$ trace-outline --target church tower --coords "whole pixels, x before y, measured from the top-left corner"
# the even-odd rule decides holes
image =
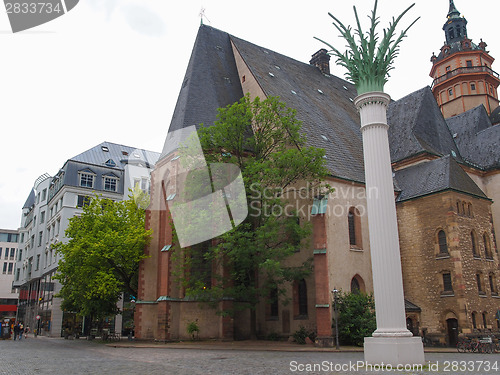
[[[500,83],[499,75],[492,68],[493,58],[486,49],[487,44],[482,41],[477,45],[472,42],[467,33],[467,21],[456,8],[453,0],[449,0],[449,10],[446,22],[443,27],[445,34],[446,40],[437,57],[434,52],[431,61],[433,65],[430,74],[433,79],[432,91],[445,118],[451,117],[483,104],[489,115],[499,106],[497,89]]]

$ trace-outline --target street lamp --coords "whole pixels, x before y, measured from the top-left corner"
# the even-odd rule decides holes
[[[337,301],[337,297],[338,291],[335,287],[333,291],[332,289],[332,293],[334,298],[334,302],[335,322],[335,333],[336,345],[336,349],[339,350],[339,339],[338,320],[338,316]]]

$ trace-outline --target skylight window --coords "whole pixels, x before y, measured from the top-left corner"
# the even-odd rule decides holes
[[[316,90],[321,94],[323,94],[323,91],[320,89]]]
[[[347,90],[349,89],[345,86],[342,87],[346,90]]]
[[[352,102],[353,102],[353,99],[351,98],[348,99]]]
[[[328,138],[326,136],[322,135],[320,136],[326,141],[328,141]]]
[[[112,167],[116,167],[116,163],[111,159],[108,159],[105,163],[106,166]]]
[[[274,77],[274,74],[270,72],[269,71],[269,75],[272,77]]]
[[[102,151],[107,152],[109,152],[109,148],[106,146],[101,146]]]
[[[292,94],[297,95],[297,93],[293,90],[291,90],[291,92]]]
[[[279,66],[275,65],[275,68],[279,70],[281,69]]]
[[[121,153],[122,151],[122,155],[127,156],[129,155],[127,151],[122,150]]]

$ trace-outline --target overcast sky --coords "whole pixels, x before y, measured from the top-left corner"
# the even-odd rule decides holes
[[[4,159],[0,175],[0,228],[15,229],[20,225],[21,209],[37,177],[44,173],[54,175],[66,160],[104,141],[161,152],[163,144],[200,22],[200,9],[205,8],[205,23],[251,42],[307,63],[314,52],[324,46],[312,37],[319,37],[344,50],[344,43],[332,25],[328,12],[334,13],[344,24],[354,25],[353,5],[357,6],[360,17],[366,27],[373,2],[368,0],[341,1],[335,0],[317,0],[313,1],[255,0],[248,2],[229,0],[82,0],[74,9],[54,21],[20,33],[12,34],[5,11],[0,12],[0,42],[2,59],[0,63],[1,153]],[[449,0],[420,0],[401,22],[401,27],[409,25],[416,17],[421,17],[404,41],[385,91],[396,100],[433,82],[428,75],[431,68],[430,58],[433,52],[438,53],[445,40],[442,29],[449,7]],[[500,41],[497,22],[500,6],[499,0],[485,0],[478,2],[455,0],[456,7],[467,18],[469,37],[477,44],[482,37],[493,57],[500,57]],[[379,0],[380,31],[388,26],[391,17],[399,14],[413,2],[408,0]],[[344,70],[332,65],[332,74],[344,77]],[[493,64],[493,69],[500,72],[500,67]]]

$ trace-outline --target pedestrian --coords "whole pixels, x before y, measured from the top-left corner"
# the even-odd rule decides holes
[[[18,332],[19,336],[19,340],[21,340],[23,336],[24,330],[24,325],[21,323],[19,323],[19,327]]]
[[[13,330],[14,334],[14,340],[16,340],[19,334],[19,323],[16,323],[14,326]]]
[[[25,330],[24,328],[24,336],[26,340],[28,338],[28,334],[30,331],[30,330],[29,326],[26,326]]]

